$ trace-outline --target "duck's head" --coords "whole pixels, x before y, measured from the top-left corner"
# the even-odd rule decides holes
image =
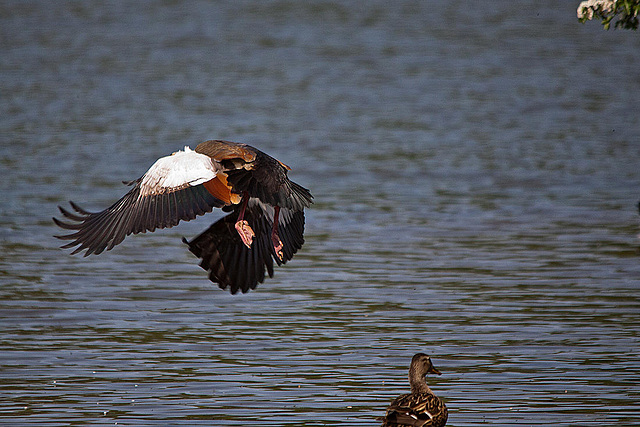
[[[420,373],[421,376],[424,376],[429,373],[434,374],[441,375],[441,372],[436,369],[433,365],[431,360],[429,356],[423,353],[418,353],[413,356],[411,364],[411,370],[415,370]]]

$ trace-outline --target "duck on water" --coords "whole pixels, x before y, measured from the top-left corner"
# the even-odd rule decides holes
[[[423,353],[413,355],[409,370],[409,380],[411,388],[411,393],[404,394],[394,399],[387,409],[383,421],[382,427],[440,427],[445,426],[448,418],[448,409],[442,400],[431,391],[426,381],[426,374],[431,373],[438,375],[442,374],[433,365],[429,356]]]

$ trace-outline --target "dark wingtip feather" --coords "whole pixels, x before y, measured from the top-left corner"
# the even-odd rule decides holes
[[[79,206],[79,205],[72,201],[69,201],[69,203],[73,208],[77,212],[85,216],[90,215],[93,213],[87,211]]]
[[[79,215],[75,214],[60,206],[58,206],[59,209],[63,216],[74,221],[83,221],[86,217],[90,215],[91,214],[81,212],[81,215]]]
[[[310,191],[306,188],[300,185],[295,182],[291,181],[292,198],[294,198],[297,208],[295,209],[300,210],[310,207],[310,205],[314,203],[314,198]]]
[[[55,217],[52,217],[53,222],[58,226],[65,229],[72,229],[72,228],[74,225],[62,221]],[[65,236],[56,236],[54,237],[62,238]]]

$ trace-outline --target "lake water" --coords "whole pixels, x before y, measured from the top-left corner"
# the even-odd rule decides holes
[[[640,425],[640,215],[640,36],[635,31],[604,31],[599,23],[578,24],[575,2],[503,0],[488,4],[442,1],[80,2],[0,1],[0,214],[0,425],[373,426],[392,398],[408,390],[407,369],[413,353],[428,352],[443,376],[427,378],[434,391],[447,402],[451,426],[497,425],[616,426]],[[138,178],[157,158],[213,137],[251,143],[293,167],[289,177],[310,189],[317,200],[307,214],[306,244],[293,260],[253,292],[232,296],[212,285],[179,238],[195,236],[221,215],[217,212],[169,230],[128,238],[114,250],[96,257],[69,256],[54,237],[56,206],[72,199],[90,210],[104,209],[128,190],[120,181]]]

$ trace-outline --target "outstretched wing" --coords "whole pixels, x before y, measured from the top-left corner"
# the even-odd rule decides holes
[[[72,248],[77,246],[72,255],[86,249],[85,255],[98,254],[122,242],[127,235],[176,226],[180,220],[190,220],[211,211],[215,207],[220,207],[227,204],[209,192],[205,186],[215,180],[221,167],[207,156],[191,150],[186,146],[184,151],[180,151],[156,161],[142,177],[130,183],[133,187],[128,193],[110,207],[100,212],[90,213],[71,201],[70,203],[75,213],[59,207],[62,214],[68,221],[53,218],[54,222],[62,228],[75,231],[73,233],[56,237],[66,240],[73,240],[61,248]]]
[[[189,250],[201,259],[200,266],[209,272],[209,278],[223,289],[229,288],[233,295],[239,291],[244,293],[254,288],[265,280],[265,273],[273,278],[274,258],[278,266],[287,263],[302,246],[305,221],[303,211],[295,211],[284,208],[280,209],[278,228],[278,232],[283,245],[283,256],[281,261],[276,255],[271,240],[274,212],[272,207],[262,203],[258,199],[250,198],[246,209],[244,218],[255,232],[253,243],[250,249],[244,245],[234,226],[238,218],[239,208],[216,222],[208,229],[191,241],[182,240],[189,246]]]

